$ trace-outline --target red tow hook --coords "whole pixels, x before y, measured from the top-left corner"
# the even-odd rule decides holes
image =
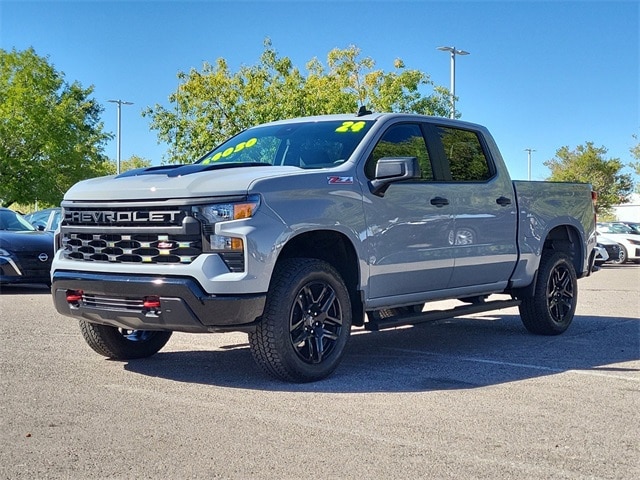
[[[156,312],[160,310],[161,304],[159,296],[147,296],[143,298],[143,307],[147,310]]]
[[[77,307],[82,300],[84,294],[83,290],[67,290],[66,293],[66,300],[69,304]]]

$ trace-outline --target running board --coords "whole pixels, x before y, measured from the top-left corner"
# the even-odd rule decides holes
[[[437,310],[403,315],[393,316],[379,320],[366,322],[364,326],[366,330],[372,331],[376,331],[400,326],[416,324],[424,322],[452,318],[470,314],[502,309],[521,305],[521,300],[513,300],[499,300],[458,306],[448,310]]]

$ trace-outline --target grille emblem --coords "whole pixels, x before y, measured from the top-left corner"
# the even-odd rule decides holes
[[[47,254],[43,252],[38,255],[38,259],[42,262],[46,262],[48,259],[49,258]]]

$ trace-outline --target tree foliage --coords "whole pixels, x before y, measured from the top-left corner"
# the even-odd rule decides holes
[[[120,169],[121,173],[131,170],[135,169],[148,167],[152,166],[152,162],[149,160],[142,157],[135,155],[133,155],[128,159],[121,160]],[[117,173],[116,161],[110,160],[106,168],[106,175],[113,175]]]
[[[204,63],[202,69],[178,73],[179,84],[177,90],[168,97],[172,105],[168,108],[158,104],[145,110],[143,114],[151,118],[151,128],[158,131],[158,139],[172,146],[165,160],[169,162],[190,163],[204,153],[231,136],[255,124],[291,117],[337,113],[355,113],[361,104],[374,111],[408,112],[447,116],[450,108],[448,90],[434,85],[426,73],[406,68],[402,60],[396,59],[393,71],[375,70],[375,62],[369,57],[362,58],[360,50],[355,46],[332,50],[328,53],[326,65],[315,57],[306,64],[306,75],[287,57],[280,57],[267,38],[258,64],[243,66],[235,73],[231,71],[226,60],[220,57],[214,65]],[[426,95],[421,92],[430,87],[433,93]]]
[[[592,142],[586,142],[586,144],[577,146],[573,151],[564,146],[557,150],[554,158],[543,163],[551,170],[550,181],[579,182],[590,183],[598,194],[596,209],[598,213],[603,215],[612,213],[612,206],[628,202],[633,189],[633,180],[630,174],[620,172],[626,166],[619,158],[606,159],[607,148],[603,147],[595,147]]]
[[[636,176],[640,176],[640,141],[638,143],[629,149],[632,156],[635,161],[632,161],[629,165],[634,171]],[[637,184],[635,189],[636,193],[640,193],[640,184]],[[635,141],[638,141],[638,136],[634,134],[633,137]]]
[[[13,202],[30,203],[38,199],[42,204],[57,205],[68,188],[79,180],[105,173],[106,159],[102,152],[109,135],[103,132],[103,125],[100,121],[101,106],[89,97],[93,91],[93,87],[83,88],[78,82],[66,83],[63,73],[56,71],[46,58],[38,56],[33,49],[7,51],[0,49],[0,202],[10,206]]]

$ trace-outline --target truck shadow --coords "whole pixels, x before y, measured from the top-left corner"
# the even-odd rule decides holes
[[[0,295],[4,294],[11,295],[23,295],[44,294],[51,295],[51,288],[45,284],[11,284],[7,285],[3,284],[0,287]]]
[[[625,362],[640,360],[640,320],[636,318],[620,318],[577,316],[569,330],[562,335],[550,337],[532,335],[525,331],[518,315],[486,315],[481,317],[443,320],[417,326],[379,332],[370,332],[354,329],[347,351],[341,364],[333,375],[319,382],[304,384],[290,384],[273,379],[262,373],[251,357],[248,344],[239,343],[211,351],[162,351],[151,358],[126,362],[125,369],[136,373],[175,381],[247,389],[296,392],[344,393],[413,392],[471,389],[574,371],[583,374],[624,376],[637,382],[640,367],[620,365]]]

